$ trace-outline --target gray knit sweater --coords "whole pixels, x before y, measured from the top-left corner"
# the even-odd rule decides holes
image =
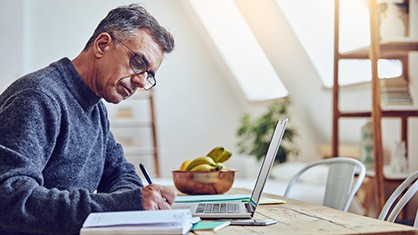
[[[116,142],[109,129],[109,123],[105,106],[100,99],[84,83],[68,58],[64,58],[45,68],[16,80],[0,97],[0,234],[77,234],[88,214],[92,212],[130,210],[142,210],[141,188],[143,183],[135,172],[134,166],[126,161],[121,146]]]

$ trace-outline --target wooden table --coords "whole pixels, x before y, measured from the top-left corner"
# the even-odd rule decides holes
[[[418,230],[412,227],[383,221],[368,217],[363,216],[326,207],[272,195],[267,194],[263,194],[264,197],[278,198],[288,201],[285,204],[261,205],[257,208],[255,219],[274,219],[278,221],[276,224],[268,226],[229,226],[216,232],[216,234],[240,235],[251,234],[283,234],[287,235],[298,234],[313,234],[317,235],[326,234],[383,234],[387,235],[406,234],[418,234]],[[245,189],[234,189],[230,193],[250,193],[250,191]],[[211,232],[199,232],[190,232],[189,234],[214,234]]]

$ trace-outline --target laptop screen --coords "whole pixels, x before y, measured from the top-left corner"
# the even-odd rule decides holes
[[[266,154],[263,160],[253,191],[250,199],[251,213],[254,214],[259,201],[268,176],[279,148],[282,139],[284,134],[288,119],[286,118],[277,122],[275,129],[271,138],[270,144]]]

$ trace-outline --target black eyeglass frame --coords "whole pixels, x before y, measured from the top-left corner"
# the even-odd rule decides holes
[[[120,40],[112,36],[112,38],[116,41],[120,43],[131,51],[131,52],[135,55],[131,57],[129,61],[129,64],[134,73],[138,75],[142,74],[146,72],[147,72],[146,84],[145,85],[143,89],[147,91],[156,86],[156,81],[154,72],[150,71],[147,70],[148,66],[148,64],[145,58],[133,50],[125,44]],[[136,57],[137,58],[145,65],[145,68],[141,70],[138,71],[132,64],[136,61]],[[149,84],[149,87],[147,87],[147,84]]]

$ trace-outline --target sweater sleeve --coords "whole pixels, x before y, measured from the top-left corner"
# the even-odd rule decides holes
[[[108,143],[114,148],[109,148],[106,164],[110,166],[123,162],[119,167],[106,167],[106,176],[114,176],[110,180],[101,182],[103,190],[94,194],[82,188],[69,191],[55,188],[47,188],[42,185],[44,181],[42,172],[47,164],[60,129],[60,123],[59,108],[57,104],[51,101],[51,98],[40,92],[34,91],[30,92],[24,92],[10,98],[5,102],[1,104],[0,113],[0,231],[27,232],[45,234],[71,234],[78,233],[84,221],[89,213],[103,211],[137,210],[142,209],[141,200],[141,191],[138,187],[135,179],[131,174],[132,169],[124,161],[120,154],[121,148],[111,138]],[[114,161],[108,160],[113,156],[120,156]]]
[[[125,159],[123,151],[122,146],[115,141],[113,134],[109,131],[107,138],[108,139],[106,149],[106,157],[103,176],[98,188],[98,192],[110,193],[120,191],[134,189],[140,187],[142,189],[143,185],[140,179],[135,170],[135,167]]]

